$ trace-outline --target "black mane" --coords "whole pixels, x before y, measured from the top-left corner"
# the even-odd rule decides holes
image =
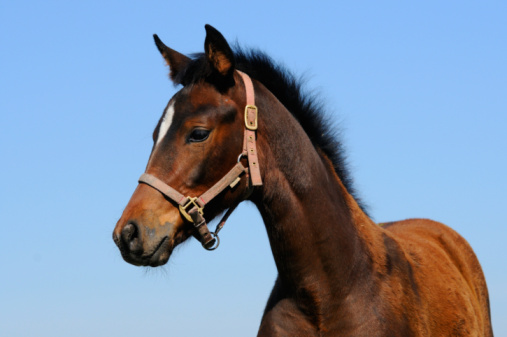
[[[291,113],[304,129],[314,146],[322,151],[331,161],[338,176],[347,190],[355,199],[364,212],[366,208],[358,197],[352,185],[352,179],[347,165],[342,142],[338,139],[338,129],[330,129],[333,125],[327,116],[323,114],[324,109],[323,105],[316,95],[305,92],[302,86],[303,81],[283,66],[274,62],[269,56],[259,50],[245,50],[237,46],[234,49],[235,65],[236,69],[245,72],[252,78],[262,83]],[[203,54],[195,54],[187,69],[181,73],[178,80],[184,85],[198,82],[204,78],[210,79],[213,74]]]

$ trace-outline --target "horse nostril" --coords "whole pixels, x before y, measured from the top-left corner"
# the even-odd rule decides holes
[[[131,253],[142,253],[142,247],[141,240],[139,234],[139,227],[134,223],[130,222],[121,230],[121,238],[123,242],[129,249]]]
[[[123,229],[121,234],[124,241],[129,242],[137,236],[137,231],[138,233],[137,226],[132,223],[128,223]]]

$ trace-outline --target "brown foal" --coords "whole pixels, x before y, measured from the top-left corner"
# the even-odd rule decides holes
[[[116,226],[113,236],[125,260],[136,265],[158,266],[167,262],[174,247],[193,235],[207,247],[214,244],[218,233],[209,232],[206,223],[219,214],[245,200],[253,201],[263,218],[278,271],[278,276],[261,321],[259,336],[492,336],[487,286],[480,265],[468,243],[448,226],[430,220],[416,219],[394,222],[379,226],[371,220],[355,197],[344,161],[340,144],[334,141],[318,107],[301,94],[297,81],[263,54],[255,52],[233,52],[221,34],[210,26],[206,26],[205,53],[191,59],[167,47],[155,36],[157,46],[169,66],[172,81],[183,86],[171,99],[154,133],[154,146],[145,172],[161,184],[148,183],[142,179]],[[247,135],[248,118],[247,85],[251,77],[255,98],[255,129]],[[218,184],[221,189],[209,200],[198,200]],[[248,141],[255,143],[255,159],[250,159]],[[237,165],[237,177],[222,179]],[[252,182],[258,170],[260,180]],[[248,80],[239,71],[248,74]]]

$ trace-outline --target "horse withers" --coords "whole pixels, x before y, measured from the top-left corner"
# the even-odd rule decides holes
[[[154,143],[146,170],[115,228],[113,237],[127,263],[143,266],[157,266],[166,264],[175,246],[194,235],[206,249],[214,249],[218,244],[218,231],[210,232],[206,223],[229,208],[228,214],[242,201],[248,200],[256,205],[264,222],[279,275],[262,317],[258,336],[492,336],[487,286],[479,262],[468,243],[452,229],[440,223],[424,219],[413,219],[378,225],[369,218],[356,195],[345,162],[343,148],[323,116],[320,105],[301,91],[301,83],[267,56],[257,51],[233,50],[218,31],[207,25],[204,53],[189,58],[166,46],[155,36],[156,45],[170,68],[170,80],[183,86],[170,100],[153,134]]]

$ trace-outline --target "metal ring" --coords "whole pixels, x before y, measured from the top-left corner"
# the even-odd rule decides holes
[[[202,247],[209,251],[213,251],[213,250],[217,249],[220,243],[220,240],[218,235],[214,232],[210,232],[210,234],[214,237],[215,241],[216,244],[211,247],[206,247],[203,243]]]
[[[241,158],[245,156],[246,158],[246,154],[242,153],[238,156],[237,163],[240,163],[241,159]]]

